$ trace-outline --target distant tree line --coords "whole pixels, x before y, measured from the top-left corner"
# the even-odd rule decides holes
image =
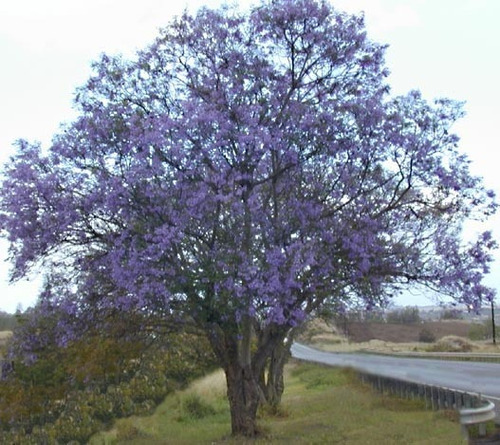
[[[386,311],[382,309],[377,309],[361,311],[361,310],[348,311],[342,316],[349,322],[359,322],[363,321],[370,322],[383,322],[401,324],[407,324],[418,323],[422,321],[418,307],[407,307]]]
[[[386,319],[388,323],[409,324],[413,324],[421,322],[421,319],[418,307],[406,307],[388,312]]]
[[[12,331],[17,325],[17,319],[16,315],[12,314],[2,311],[0,311],[0,331]]]

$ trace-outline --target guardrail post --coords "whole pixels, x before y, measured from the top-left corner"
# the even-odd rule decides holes
[[[419,385],[420,387],[419,393],[421,394],[425,401],[425,405],[426,409],[429,409],[429,397],[427,387],[426,385]]]
[[[439,392],[437,388],[433,386],[431,388],[432,407],[433,410],[438,410],[439,408]]]
[[[455,404],[454,399],[454,392],[450,390],[446,390],[446,400],[447,408],[452,410]]]

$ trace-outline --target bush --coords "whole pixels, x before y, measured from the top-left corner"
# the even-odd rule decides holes
[[[471,352],[473,349],[473,345],[466,339],[461,337],[453,336],[447,336],[442,338],[434,345],[427,350],[433,352]]]
[[[72,441],[76,441],[79,443],[86,443],[91,435],[103,427],[104,426],[92,416],[92,410],[87,406],[74,403],[68,406],[60,417],[56,421],[53,426],[53,432],[48,436],[53,436],[57,443],[67,443]]]
[[[419,336],[419,342],[428,343],[433,343],[436,341],[436,337],[434,333],[428,329],[426,328],[425,328],[420,331]]]
[[[447,309],[445,310],[444,310],[441,316],[442,321],[443,320],[459,320],[463,319],[463,314],[461,313],[463,312],[458,309]]]
[[[488,334],[486,326],[484,324],[476,323],[472,323],[470,326],[468,333],[468,338],[473,341],[479,341],[484,340],[487,338],[487,334]]]
[[[168,393],[183,386],[194,378],[213,368],[214,359],[205,340],[198,336],[179,333],[163,337],[161,342],[147,348],[139,343],[118,339],[102,338],[97,335],[64,347],[50,347],[46,355],[41,354],[33,364],[26,364],[17,359],[13,370],[0,384],[0,430],[0,443],[17,443],[28,444],[86,442],[91,435],[111,424],[115,418],[148,413],[160,403]],[[203,416],[213,413],[213,408],[200,401],[187,400],[186,409],[190,417]],[[125,435],[134,433],[130,429]],[[107,351],[112,352],[108,358]]]
[[[472,323],[469,329],[468,336],[469,340],[478,341],[490,339],[493,337],[493,333],[492,322],[491,318],[481,323]]]
[[[135,426],[134,425],[127,422],[128,423],[122,423],[118,424],[117,428],[117,432],[116,439],[120,442],[125,441],[129,441],[138,437],[140,433],[139,429]]]
[[[181,417],[181,420],[184,416],[191,419],[201,419],[211,415],[217,414],[214,407],[205,401],[197,394],[189,394],[182,402],[182,413],[185,415]]]

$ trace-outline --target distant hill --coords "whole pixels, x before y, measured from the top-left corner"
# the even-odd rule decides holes
[[[433,333],[436,339],[451,335],[462,337],[468,337],[468,335],[471,324],[464,321],[424,321],[426,322],[411,324],[400,324],[369,322],[347,322],[347,334],[350,341],[355,342],[364,342],[375,339],[395,343],[403,343],[418,342],[420,333],[425,329]]]

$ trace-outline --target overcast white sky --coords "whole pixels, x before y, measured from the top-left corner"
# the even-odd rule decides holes
[[[101,52],[130,54],[151,42],[158,29],[186,7],[195,11],[200,5],[217,6],[223,2],[216,0],[198,0],[173,2],[166,0],[18,0],[0,2],[0,163],[5,163],[13,152],[12,143],[19,137],[48,144],[61,123],[73,119],[72,100],[74,89],[86,80],[90,72],[90,64]],[[500,176],[497,133],[500,126],[500,28],[498,24],[500,0],[331,0],[333,6],[353,12],[365,11],[368,32],[372,39],[390,45],[387,55],[388,66],[391,71],[390,81],[394,93],[402,93],[417,87],[429,99],[444,96],[467,101],[467,117],[456,127],[462,139],[461,147],[472,158],[472,171],[484,177],[486,184],[500,195]],[[37,277],[32,277],[31,281],[8,285],[7,243],[0,241],[0,310],[13,312],[20,303],[25,309],[37,300]],[[489,282],[500,291],[500,261],[494,267]],[[429,300],[420,297],[406,298],[406,304],[430,304]],[[492,228],[500,223],[500,216],[491,221]]]

